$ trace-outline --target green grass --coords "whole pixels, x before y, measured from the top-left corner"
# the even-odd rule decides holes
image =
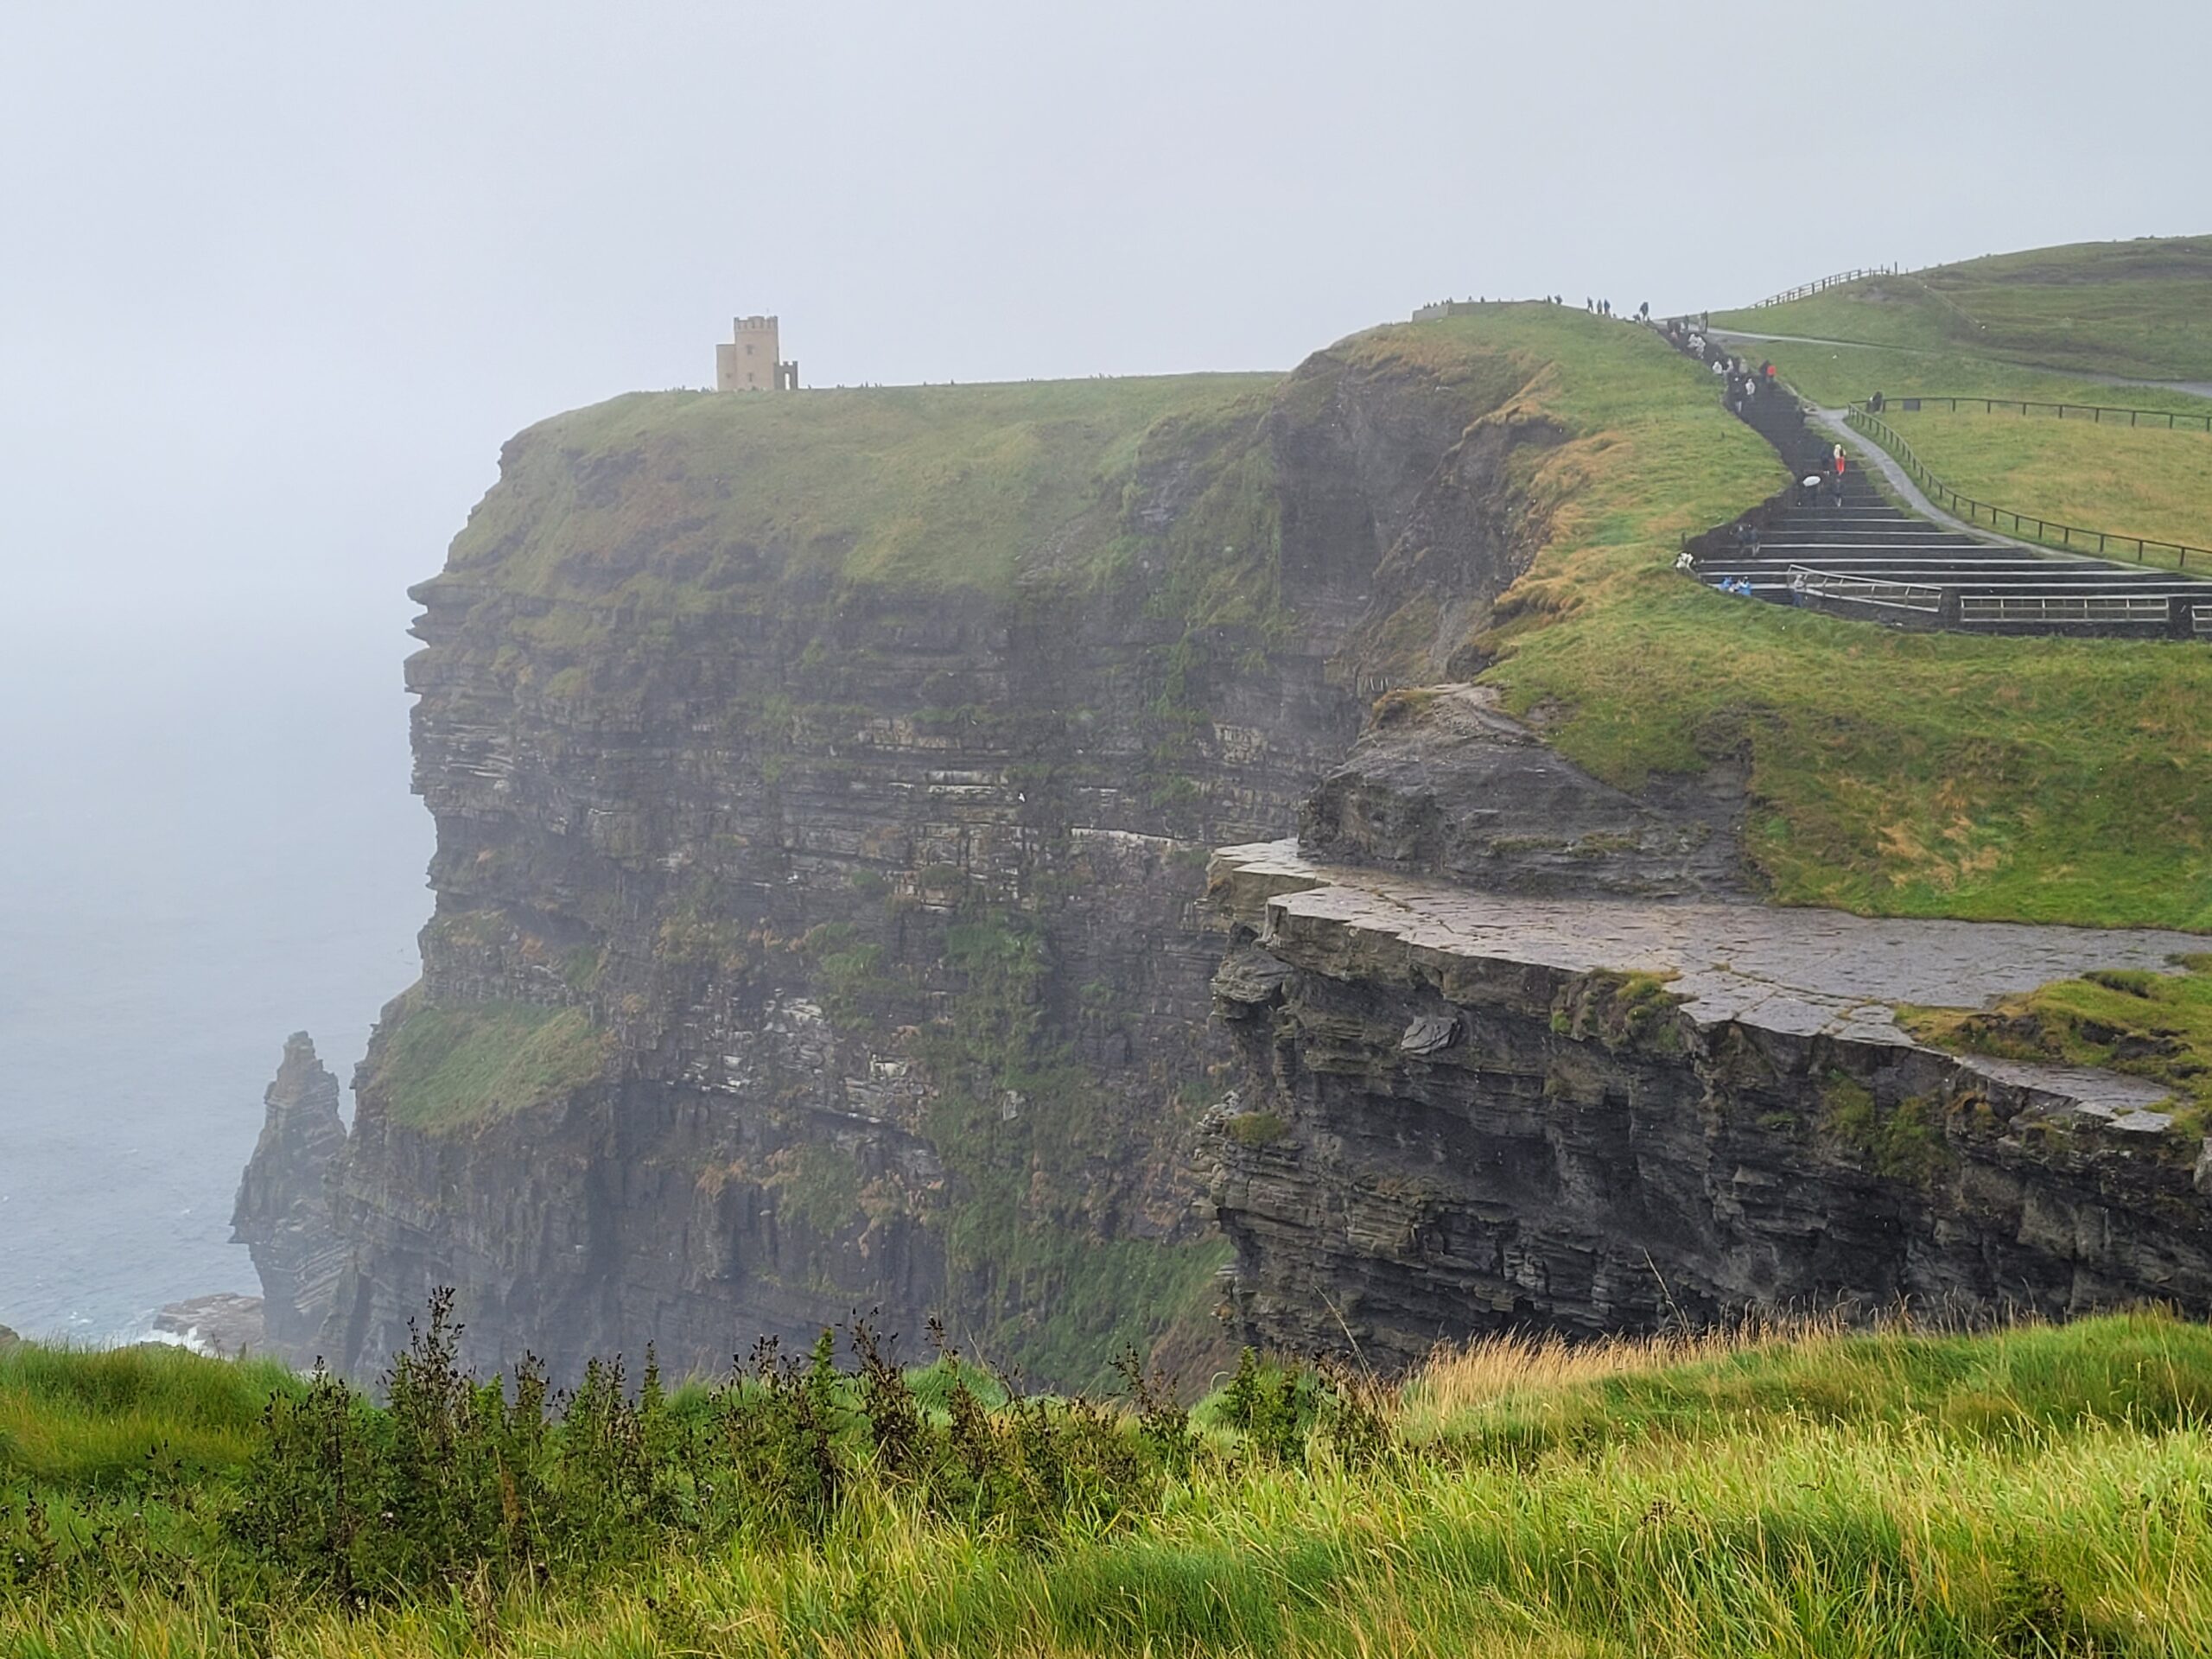
[[[2199,715],[2212,694],[2212,655],[2161,644],[1897,634],[1775,607],[1734,603],[1664,577],[1659,547],[1643,593],[1518,638],[1494,677],[1515,711],[1538,716],[1549,709],[1555,746],[1604,779],[1632,788],[1659,772],[1690,772],[1739,755],[1751,763],[1745,853],[1777,899],[1882,914],[2212,928],[2212,740]],[[1593,556],[1567,551],[1557,561],[1569,571]]]
[[[2184,958],[2185,972],[2171,975],[2113,970],[2046,985],[1980,1010],[1912,1008],[1904,1013],[1906,1027],[1923,1039],[1950,1048],[2013,1058],[2097,1067],[2146,1077],[2173,1089],[2181,1132],[2192,1139],[2202,1135],[2212,1116],[2212,955]]]
[[[1476,1352],[1462,1365],[1440,1364],[1408,1389],[1405,1409],[1423,1433],[1466,1453],[1521,1462],[1579,1449],[1694,1444],[1746,1432],[1770,1435],[1798,1422],[1871,1433],[1941,1425],[1941,1433],[1986,1444],[2018,1443],[2043,1433],[2123,1426],[2147,1433],[2196,1427],[2212,1421],[2212,1330],[2142,1314],[2056,1326],[2024,1325],[1993,1335],[1822,1332],[1746,1341],[1712,1338],[1688,1345],[1698,1357],[1574,1376],[1574,1366],[1600,1367],[1605,1351],[1560,1354],[1565,1378],[1499,1388]]]
[[[1550,366],[1492,420],[1549,418],[1573,435],[1543,452],[1516,483],[1532,511],[1549,515],[1552,538],[1528,575],[1505,595],[1486,645],[1498,659],[1484,677],[1570,759],[1624,789],[1736,761],[1749,767],[1746,857],[1777,899],[1872,913],[2212,928],[2212,740],[2200,715],[2212,696],[2212,654],[2158,644],[1903,634],[1797,611],[1734,601],[1681,580],[1670,570],[1680,534],[1733,516],[1783,483],[1772,451],[1719,411],[1698,370],[1637,330],[1583,330],[1535,313],[1421,325],[1546,354]]]
[[[232,1467],[243,1459],[270,1393],[293,1388],[291,1375],[274,1362],[210,1360],[179,1348],[151,1344],[102,1351],[82,1351],[21,1343],[0,1346],[0,1483],[33,1481],[84,1491],[111,1490],[144,1474],[151,1460],[163,1458],[204,1468]]]
[[[2140,1313],[1984,1336],[1810,1333],[1580,1348],[1491,1344],[1442,1360],[1379,1404],[1391,1444],[1357,1459],[1316,1441],[1291,1459],[1254,1457],[1233,1431],[1206,1429],[1197,1464],[1117,1519],[1072,1506],[1027,1542],[918,1507],[895,1481],[862,1481],[848,1489],[820,1535],[791,1544],[668,1545],[619,1568],[563,1567],[539,1586],[493,1590],[479,1577],[352,1614],[228,1556],[218,1541],[226,1478],[212,1472],[157,1520],[167,1554],[148,1560],[118,1499],[110,1548],[80,1576],[35,1574],[0,1592],[0,1653],[20,1654],[611,1655],[1493,1655],[1615,1659],[1943,1654],[1970,1659],[2069,1654],[2168,1659],[2212,1650],[2212,1332]]]
[[[2037,367],[2158,379],[2212,379],[2212,236],[2069,245],[1971,260],[1912,275],[1870,278],[1783,306],[1713,314],[1716,327],[1844,340],[1930,353],[1956,353]]]
[[[2069,525],[2212,549],[2212,432],[2174,430],[2057,418],[2055,414],[1986,412],[1978,406],[1971,410],[1886,410],[1883,417],[1947,485],[1984,501]],[[2171,551],[2154,562],[2175,563]]]
[[[456,577],[490,574],[509,592],[592,598],[620,594],[663,613],[708,608],[766,576],[809,571],[855,585],[1007,593],[1020,572],[1065,559],[1087,567],[1104,559],[1119,529],[1114,516],[1148,433],[1257,416],[1279,375],[1214,374],[961,386],[812,390],[796,396],[749,397],[706,393],[636,393],[544,421],[514,439],[495,486],[453,544],[448,569]]]
[[[2113,385],[1953,350],[1923,353],[1871,346],[1745,341],[1734,348],[1754,362],[1770,359],[1783,378],[1808,400],[1824,408],[1838,408],[1880,391],[1891,401],[1911,396],[1988,396],[2176,411],[2201,416],[2212,404],[2202,397],[2163,388]]]
[[[581,1008],[561,1009],[525,1003],[497,1001],[451,1007],[415,1006],[385,1042],[372,1087],[393,1122],[413,1128],[445,1131],[478,1124],[524,1109],[596,1081],[607,1060],[607,1040]]]

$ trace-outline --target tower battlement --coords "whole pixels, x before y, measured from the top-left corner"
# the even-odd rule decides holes
[[[780,359],[779,319],[773,315],[734,317],[732,340],[716,346],[716,385],[718,391],[797,390],[798,383],[798,363]]]

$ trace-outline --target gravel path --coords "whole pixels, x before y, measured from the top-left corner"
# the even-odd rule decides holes
[[[1827,339],[1713,328],[1707,332],[1708,337],[1717,340],[1809,345],[1885,351],[1915,355],[1949,355],[1926,348]],[[2073,369],[2038,368],[2040,372],[2101,385],[2174,391],[2212,400],[2212,381],[2163,380],[2135,378]],[[2018,365],[2010,366],[2034,369],[2038,365]]]

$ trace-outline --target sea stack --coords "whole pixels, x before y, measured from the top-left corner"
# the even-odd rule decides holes
[[[266,1343],[279,1354],[302,1362],[308,1359],[346,1254],[334,1228],[327,1179],[334,1162],[345,1147],[347,1134],[340,1115],[340,1084],[318,1058],[311,1037],[302,1031],[288,1038],[278,1072],[264,1095],[266,1116],[256,1148],[244,1173],[234,1210],[232,1242],[247,1245],[264,1290]]]

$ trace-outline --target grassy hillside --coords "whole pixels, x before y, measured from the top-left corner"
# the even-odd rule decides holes
[[[1977,406],[1954,411],[1939,407],[1914,412],[1890,410],[1884,417],[1943,481],[1972,496],[2072,525],[2212,549],[2212,433],[2059,419],[2052,413],[1986,412]]]
[[[0,1452],[0,1652],[281,1654],[1189,1655],[1861,1656],[1873,1654],[2174,1656],[2212,1650],[2212,1332],[2141,1314],[1986,1336],[1806,1333],[1565,1348],[1500,1343],[1442,1357],[1400,1389],[1262,1368],[1241,1375],[1188,1418],[1152,1397],[1134,1411],[1019,1401],[961,1367],[839,1375],[830,1357],[736,1389],[588,1395],[540,1427],[528,1404],[443,1374],[422,1344],[389,1412],[299,1393],[234,1447],[116,1486],[103,1459],[26,1467]],[[168,1400],[180,1370],[209,1399],[264,1391],[268,1377],[183,1357],[45,1355],[0,1357],[0,1408],[36,1416],[73,1368],[100,1365],[99,1388],[120,1402]],[[381,1571],[338,1575],[340,1556]],[[148,1447],[172,1427],[146,1417]]]
[[[2199,715],[2212,696],[2212,654],[2151,644],[1908,635],[1717,594],[1670,570],[1680,532],[1731,517],[1783,482],[1773,452],[1719,410],[1706,377],[1643,331],[1531,308],[1389,332],[1541,353],[1551,366],[1492,419],[1549,417],[1579,435],[1534,461],[1523,487],[1553,526],[1550,545],[1505,601],[1486,644],[1498,657],[1485,677],[1570,757],[1623,787],[1738,761],[1749,768],[1748,855],[1778,899],[1878,913],[2212,927],[2212,740]]]
[[[1808,400],[1825,408],[1837,408],[1880,390],[1891,400],[1915,395],[1980,395],[2159,409],[2202,415],[2209,400],[2177,389],[2099,383],[2061,372],[2033,368],[1961,351],[1918,352],[1868,346],[1745,341],[1738,349],[1754,360],[1771,359],[1785,379]]]
[[[1783,306],[1714,314],[1715,326],[1942,353],[1956,353],[2037,367],[2156,379],[2212,380],[2212,236],[2078,245],[1984,257],[1907,276],[1872,277]]]
[[[151,1345],[118,1351],[73,1353],[26,1343],[0,1343],[0,1485],[53,1484],[79,1494],[109,1493],[142,1485],[155,1465],[230,1470],[245,1460],[271,1393],[296,1392],[296,1378],[274,1363],[210,1362],[181,1349]]]

